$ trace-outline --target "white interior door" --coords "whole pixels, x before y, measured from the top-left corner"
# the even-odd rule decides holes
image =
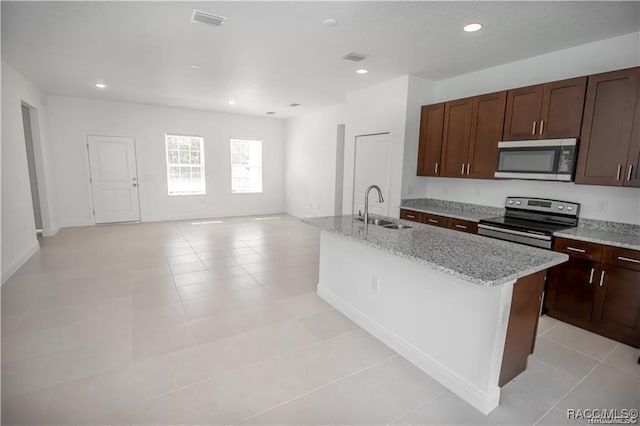
[[[140,220],[138,185],[135,149],[135,142],[133,138],[104,136],[88,136],[87,146],[89,155],[95,222],[100,223],[127,222]]]
[[[364,215],[364,196],[367,187],[374,184],[379,186],[385,199],[389,198],[390,162],[390,142],[388,133],[381,134],[356,136],[355,143],[354,193],[353,208],[353,214],[357,214],[361,211]],[[388,215],[388,203],[379,203],[378,199],[377,192],[373,191],[369,196],[369,213],[384,215]]]

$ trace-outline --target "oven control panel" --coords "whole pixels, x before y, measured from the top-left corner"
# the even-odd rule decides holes
[[[509,208],[550,213],[567,215],[568,216],[578,216],[580,204],[566,201],[553,200],[536,198],[512,197],[507,197],[505,207]]]

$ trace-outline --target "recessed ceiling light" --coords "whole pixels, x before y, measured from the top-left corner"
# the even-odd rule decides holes
[[[368,72],[368,70],[366,69],[360,69],[356,70],[356,73],[361,74],[367,74]]]
[[[201,66],[196,64],[192,64],[191,67],[193,69],[200,69],[201,67]]]
[[[233,100],[229,100],[228,103],[230,105],[234,105],[236,102]]]
[[[474,32],[479,30],[482,28],[482,24],[476,23],[472,23],[464,26],[464,28],[463,28],[465,32]]]
[[[298,103],[292,103],[288,105],[291,107],[296,107],[301,105]]]
[[[272,115],[276,114],[276,112],[270,111],[266,112],[267,115]]]
[[[337,22],[335,19],[329,18],[330,19],[326,19],[323,21],[323,25],[326,27],[333,27],[337,26]]]
[[[95,82],[95,87],[102,89],[104,89],[108,86],[104,83],[98,82],[96,84]]]

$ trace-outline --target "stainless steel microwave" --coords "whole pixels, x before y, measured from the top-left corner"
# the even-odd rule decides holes
[[[534,140],[520,141],[503,141],[498,143],[498,159],[496,171],[494,175],[496,178],[564,181],[573,181],[577,155],[577,138],[565,139]]]

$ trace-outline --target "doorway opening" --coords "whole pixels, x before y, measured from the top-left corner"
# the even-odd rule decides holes
[[[25,142],[31,194],[34,219],[37,237],[39,238],[43,236],[43,225],[42,212],[40,200],[40,194],[37,175],[36,162],[36,156],[34,146],[33,133],[33,125],[35,120],[32,119],[31,108],[23,103],[22,105],[22,113]]]
[[[390,195],[388,192],[390,187],[390,160],[391,150],[389,133],[379,133],[381,134],[361,135],[355,137],[354,183],[352,206],[352,215],[364,213],[364,199],[367,187],[373,184],[379,185],[385,198],[389,199]],[[372,199],[369,204],[369,213],[381,215],[388,215],[388,203],[383,202],[381,203],[376,199]]]

